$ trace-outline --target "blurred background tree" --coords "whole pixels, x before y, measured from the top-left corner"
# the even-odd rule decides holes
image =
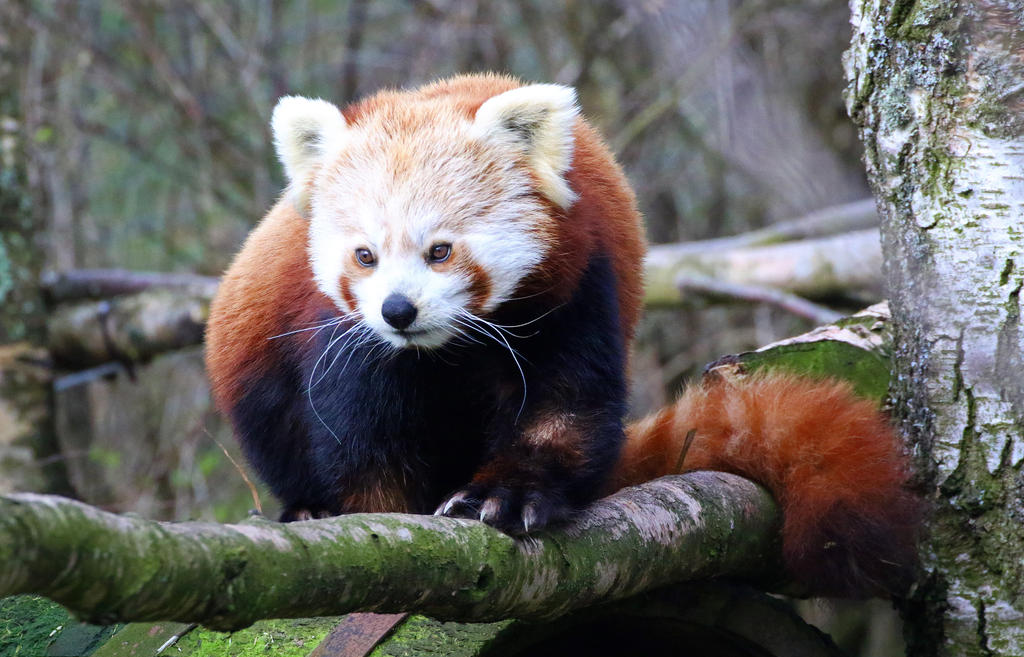
[[[637,191],[651,242],[694,241],[741,233],[822,208],[869,197],[856,132],[843,107],[841,54],[849,42],[849,9],[830,0],[584,0],[501,2],[482,0],[226,0],[218,3],[199,0],[7,0],[0,8],[0,136],[10,145],[0,187],[0,292],[5,312],[16,299],[40,318],[38,288],[30,282],[39,272],[105,267],[219,275],[249,230],[275,200],[284,183],[272,149],[268,121],[275,99],[290,92],[345,103],[384,87],[414,86],[458,72],[498,71],[577,87],[584,112],[603,131]],[[58,362],[55,409],[59,453],[40,457],[67,464],[70,484],[80,497],[113,510],[134,510],[154,517],[234,519],[253,503],[247,485],[221,449],[234,450],[229,432],[210,405],[199,348],[166,354],[138,368],[108,367],[105,378],[85,376]],[[680,381],[720,354],[739,352],[810,328],[810,321],[767,305],[651,309],[639,334],[635,360],[633,413],[640,414],[669,400]],[[880,656],[892,634],[887,615],[875,626],[853,623],[848,644]],[[12,280],[4,251],[33,259],[28,276]],[[822,620],[832,614],[812,608]]]

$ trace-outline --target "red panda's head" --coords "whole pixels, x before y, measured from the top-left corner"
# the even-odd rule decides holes
[[[377,334],[395,347],[438,347],[465,330],[470,315],[483,316],[515,296],[518,285],[552,254],[552,207],[567,209],[576,198],[564,177],[572,159],[573,131],[577,113],[574,90],[556,85],[528,85],[486,99],[471,117],[441,97],[379,103],[349,124],[335,106],[325,101],[296,97],[282,97],[274,111],[272,123],[277,151],[290,181],[288,195],[310,222],[308,249],[316,284],[344,312],[353,313]]]

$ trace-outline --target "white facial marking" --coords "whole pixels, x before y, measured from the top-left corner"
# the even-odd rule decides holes
[[[473,123],[459,116],[440,113],[402,133],[382,119],[348,127],[337,156],[317,173],[311,197],[309,251],[316,285],[344,311],[356,311],[378,335],[396,347],[438,348],[465,330],[459,318],[465,312],[488,313],[513,296],[520,283],[546,256],[547,208],[535,197],[534,178],[523,168],[522,151],[501,140],[482,140]],[[380,314],[384,299],[396,293],[407,297],[418,309],[414,322],[402,331],[395,330]],[[452,244],[450,260],[442,265],[429,263],[426,256],[434,244]],[[360,268],[353,255],[358,248],[370,249],[376,259],[372,268]],[[475,297],[474,276],[480,270],[487,275],[486,298]],[[342,292],[341,279],[346,280],[357,307],[350,308]]]

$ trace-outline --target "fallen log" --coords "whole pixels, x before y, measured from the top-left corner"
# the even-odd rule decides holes
[[[89,301],[63,305],[54,311],[48,322],[48,348],[54,359],[62,366],[79,369],[113,361],[128,365],[135,362],[144,362],[158,354],[201,343],[213,290],[196,290],[152,289],[144,292],[97,301]]]
[[[45,296],[51,304],[57,304],[88,299],[102,299],[156,289],[171,290],[212,297],[218,284],[218,278],[189,273],[152,272],[117,269],[80,269],[63,272],[50,272],[43,275],[40,283]]]
[[[645,263],[645,303],[650,306],[676,306],[684,301],[678,284],[681,277],[698,277],[732,284],[773,288],[815,300],[839,299],[869,303],[882,299],[882,258],[877,228],[824,237],[772,245],[722,249],[711,246],[703,248],[697,243],[655,245],[650,248]]]

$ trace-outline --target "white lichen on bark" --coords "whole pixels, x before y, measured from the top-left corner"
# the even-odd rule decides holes
[[[926,572],[908,605],[909,655],[1024,655],[1024,483],[1020,477],[1024,448],[1024,336],[1020,329],[1020,292],[1024,278],[1024,99],[1024,8],[1020,3],[886,0],[851,0],[854,37],[847,55],[848,109],[861,128],[868,172],[879,203],[889,295],[895,327],[895,394],[907,434],[914,444],[934,503],[930,535],[921,549]]]

